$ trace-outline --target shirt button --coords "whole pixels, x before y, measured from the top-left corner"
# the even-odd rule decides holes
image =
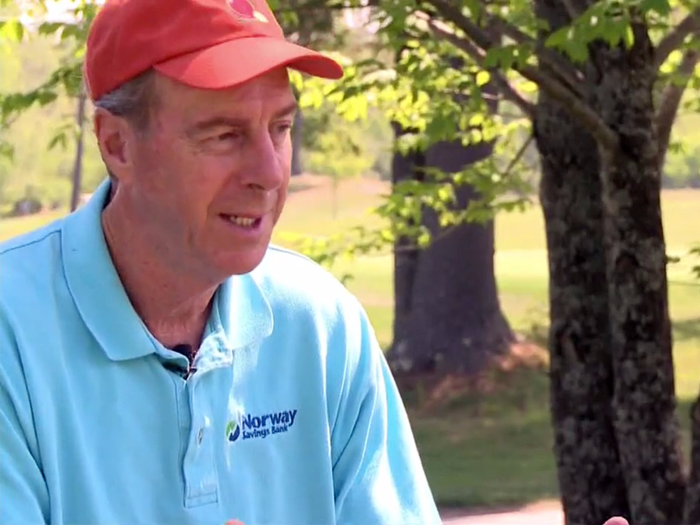
[[[197,439],[197,443],[200,445],[203,439],[203,429],[200,428],[198,432]]]

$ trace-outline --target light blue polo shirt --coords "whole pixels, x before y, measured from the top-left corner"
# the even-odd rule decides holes
[[[220,525],[233,518],[250,525],[428,525],[440,522],[400,397],[365,313],[356,299],[334,278],[309,259],[272,246],[260,266],[249,274],[228,279],[218,291],[207,334],[195,360],[197,371],[186,381],[171,364],[185,364],[187,359],[156,342],[132,308],[114,268],[104,240],[100,217],[109,189],[106,181],[82,209],[44,228],[0,245],[0,524],[97,524]]]

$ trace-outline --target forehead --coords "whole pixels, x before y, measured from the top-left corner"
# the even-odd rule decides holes
[[[220,90],[205,90],[190,87],[172,80],[159,74],[156,78],[156,91],[161,109],[168,113],[177,113],[187,120],[191,117],[200,117],[204,114],[211,114],[230,113],[273,114],[294,102],[295,98],[286,69],[278,69],[234,87]]]

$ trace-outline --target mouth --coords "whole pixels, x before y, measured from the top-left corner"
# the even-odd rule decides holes
[[[234,225],[241,228],[250,229],[255,229],[260,226],[262,221],[262,217],[257,217],[238,215],[230,215],[222,214],[221,217],[225,220]]]

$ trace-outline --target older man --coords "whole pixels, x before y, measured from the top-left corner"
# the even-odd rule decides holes
[[[401,401],[363,308],[337,281],[304,257],[269,245],[271,234],[283,208],[290,175],[290,129],[296,108],[286,68],[326,78],[340,78],[341,66],[322,55],[286,42],[267,4],[251,0],[109,0],[91,26],[84,74],[95,106],[94,130],[109,178],[78,213],[0,246],[0,499],[0,524],[220,524],[236,518],[248,524],[428,525],[440,522]]]
[[[269,7],[259,0],[109,0],[94,21],[88,41],[84,75],[95,106],[94,131],[109,177],[86,206],[62,220],[4,244],[0,249],[0,422],[0,522],[4,524],[221,524],[234,518],[252,524],[436,524],[440,522],[401,401],[362,307],[335,279],[304,257],[268,245],[284,204],[290,175],[290,130],[296,107],[286,68],[326,78],[340,78],[343,69],[331,59],[285,41]]]

